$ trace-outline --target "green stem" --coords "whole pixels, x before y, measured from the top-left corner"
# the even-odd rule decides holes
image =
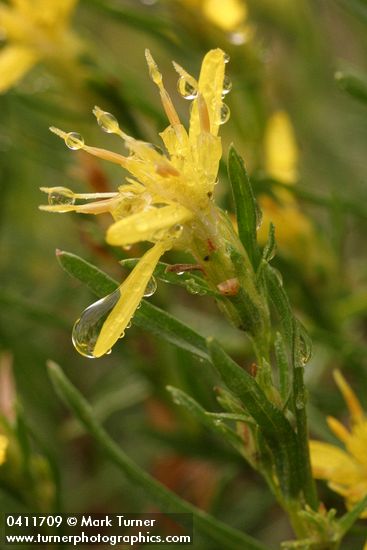
[[[204,511],[183,500],[148,474],[132,461],[117,445],[97,421],[90,406],[79,392],[66,377],[58,365],[50,361],[48,364],[50,376],[56,391],[61,398],[71,410],[104,451],[108,458],[118,467],[128,480],[145,491],[148,496],[167,513],[185,513],[193,514],[194,520],[194,526],[197,530],[210,537],[216,542],[217,547],[224,548],[230,548],[234,550],[268,550],[265,546],[251,537],[228,526]]]
[[[299,344],[300,336],[298,324],[294,321],[293,326],[294,335],[293,356],[293,395],[296,424],[299,455],[299,469],[303,491],[305,500],[312,509],[317,510],[319,505],[315,482],[313,478],[310,459],[308,426],[306,408],[306,391],[304,383],[304,367],[299,351]]]

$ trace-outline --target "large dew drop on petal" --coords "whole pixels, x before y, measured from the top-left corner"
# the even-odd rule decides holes
[[[120,298],[120,291],[118,288],[117,290],[96,302],[84,310],[80,318],[75,322],[72,333],[72,341],[75,348],[81,355],[90,358],[95,358],[94,351],[95,346],[102,327],[107,317]]]
[[[150,297],[156,292],[157,288],[157,282],[154,276],[152,276],[149,281],[144,292],[143,296],[146,297]]]

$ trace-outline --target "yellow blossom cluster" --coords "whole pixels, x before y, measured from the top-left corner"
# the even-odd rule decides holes
[[[0,4],[0,32],[6,43],[0,52],[0,94],[5,92],[20,81],[32,67],[41,61],[51,60],[55,61],[64,59],[67,64],[76,56],[80,49],[80,43],[76,36],[69,29],[69,20],[78,0],[10,0],[9,5]]]

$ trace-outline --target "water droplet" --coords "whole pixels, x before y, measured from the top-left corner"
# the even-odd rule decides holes
[[[55,189],[49,193],[48,198],[48,203],[51,205],[71,205],[75,203],[74,193],[70,190],[66,188],[60,187]]]
[[[205,295],[206,293],[205,289],[198,283],[193,279],[188,279],[186,282],[186,288],[191,294],[200,295]]]
[[[307,364],[311,357],[312,353],[312,342],[310,337],[306,329],[302,324],[303,323],[298,322],[299,332],[299,348],[300,360],[303,366]]]
[[[169,235],[172,237],[179,237],[183,230],[183,225],[179,224],[176,224],[170,228],[169,231]]]
[[[71,132],[66,135],[65,140],[66,145],[72,150],[77,150],[81,149],[84,145],[84,138],[79,134],[75,132]]]
[[[255,201],[255,208],[256,224],[256,228],[257,230],[261,227],[263,219],[263,213],[257,201]]]
[[[148,283],[144,292],[144,297],[149,297],[153,295],[156,292],[157,288],[157,282],[155,278],[155,277],[152,276],[148,282]]]
[[[85,309],[81,316],[74,325],[72,333],[72,341],[75,348],[80,354],[91,359],[95,357],[93,353],[100,331],[108,315],[116,304],[120,297],[120,292],[118,288],[117,290],[96,302]]]
[[[227,94],[231,91],[232,87],[232,82],[229,76],[226,75],[224,78],[223,83],[223,85],[222,96],[228,95]]]
[[[273,269],[274,274],[277,278],[280,285],[283,286],[283,280],[282,275],[279,270],[273,267],[272,269]]]
[[[120,334],[119,339],[122,339],[125,335],[125,331],[124,331]]]
[[[114,133],[119,130],[119,125],[117,119],[112,114],[108,112],[102,111],[97,116],[97,121],[102,130],[108,133]]]
[[[295,405],[298,410],[302,410],[305,406],[305,399],[303,394],[299,394],[296,396]]]
[[[178,91],[182,97],[188,100],[192,100],[196,98],[198,94],[198,92],[196,88],[191,84],[188,81],[184,76],[181,76],[178,80],[177,85]]]
[[[229,40],[232,44],[237,45],[242,45],[246,43],[248,39],[248,34],[245,29],[241,29],[234,32],[230,33],[229,38]]]
[[[230,60],[230,55],[224,52],[224,63],[228,63]]]
[[[224,124],[229,120],[230,116],[230,110],[228,106],[224,103],[222,103],[219,112],[218,121],[219,125]]]

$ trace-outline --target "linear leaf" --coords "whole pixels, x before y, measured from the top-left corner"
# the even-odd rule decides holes
[[[335,78],[337,82],[339,87],[355,98],[367,104],[367,84],[366,79],[363,79],[355,75],[344,73],[339,71],[335,74]]]
[[[160,506],[165,513],[189,513],[194,515],[194,528],[211,538],[221,548],[230,548],[234,550],[266,550],[265,546],[249,536],[230,527],[184,500],[168,489],[138,466],[121,450],[95,418],[90,405],[66,377],[58,365],[50,361],[48,364],[50,377],[56,391],[61,399],[65,403],[103,450],[108,458],[114,463],[123,474],[134,486],[142,488],[152,501]]]
[[[247,410],[258,424],[269,445],[274,451],[274,458],[276,462],[279,479],[284,493],[293,496],[297,495],[300,488],[297,475],[298,467],[298,454],[295,434],[290,424],[281,411],[274,406],[268,399],[253,377],[252,377],[231,359],[214,339],[208,339],[208,347],[214,365],[222,379],[233,394],[240,398]]]
[[[228,166],[228,172],[233,194],[237,220],[239,237],[250,259],[253,266],[257,265],[259,254],[256,233],[257,229],[258,207],[253,192],[252,188],[243,160],[236,151],[232,144],[229,149]]]
[[[367,494],[363,499],[359,501],[356,505],[341,518],[338,523],[342,533],[342,537],[350,529],[367,507]]]

